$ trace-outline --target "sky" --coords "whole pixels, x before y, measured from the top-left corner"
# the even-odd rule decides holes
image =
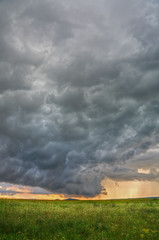
[[[66,0],[0,0],[0,197],[17,197],[62,199],[69,196],[80,198],[111,198],[149,196],[159,196],[159,152],[159,0],[86,0]]]

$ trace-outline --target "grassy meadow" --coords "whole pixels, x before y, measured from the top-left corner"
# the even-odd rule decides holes
[[[159,240],[159,200],[155,199],[116,200],[102,201],[49,201],[27,200],[12,200],[0,199],[0,240],[78,240],[132,240],[136,240],[143,239],[152,240],[154,239]]]

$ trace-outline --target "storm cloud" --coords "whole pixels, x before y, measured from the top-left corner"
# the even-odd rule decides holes
[[[104,0],[98,1],[90,0],[86,1],[68,0],[44,0],[27,1],[19,0],[0,0],[0,181],[10,183],[40,187],[53,192],[77,195],[94,196],[102,192],[101,181],[106,177],[116,180],[159,180],[159,55],[159,2],[155,0]],[[150,169],[150,174],[139,173],[137,168]]]

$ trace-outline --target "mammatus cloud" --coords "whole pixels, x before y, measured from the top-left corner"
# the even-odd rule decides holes
[[[94,1],[77,1],[73,0],[65,1],[48,0],[44,1],[39,0],[34,1],[8,0],[0,2],[0,138],[0,181],[31,186],[38,186],[56,193],[61,193],[91,196],[101,193],[101,181],[106,177],[116,180],[159,180],[159,172],[153,169],[159,167],[158,155],[159,129],[159,99],[158,95],[159,91],[159,4],[157,0],[133,0],[128,1],[124,0],[115,1],[103,0],[98,3]],[[138,172],[137,168],[150,169],[150,174],[145,174]]]

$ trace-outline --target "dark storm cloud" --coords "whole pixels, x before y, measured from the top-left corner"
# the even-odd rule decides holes
[[[94,1],[58,1],[54,0],[27,2],[17,0],[11,1],[0,1],[0,129],[0,181],[18,184],[42,187],[52,192],[90,196],[94,196],[102,191],[100,183],[106,176],[116,180],[155,180],[159,179],[158,143],[159,139],[159,123],[158,119],[159,109],[159,72],[158,68],[159,58],[159,5],[156,0],[150,1],[103,0],[98,3]],[[150,169],[150,173],[146,174],[138,172],[138,168]]]

